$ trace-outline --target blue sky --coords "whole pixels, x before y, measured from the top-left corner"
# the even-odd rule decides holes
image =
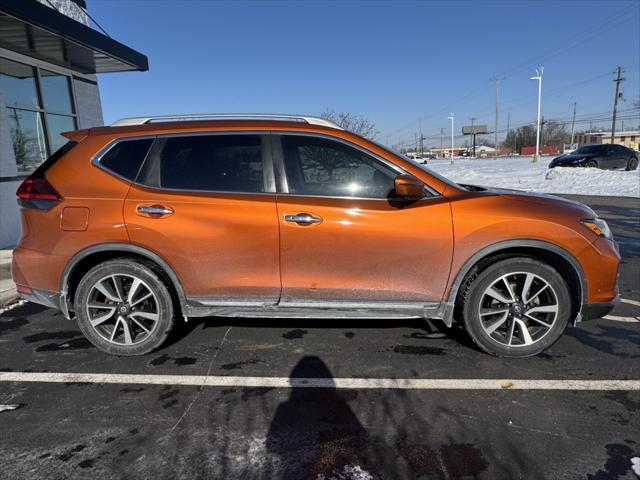
[[[640,1],[459,1],[385,2],[381,1],[269,2],[89,0],[89,11],[112,37],[149,56],[150,71],[100,75],[105,123],[109,123],[121,117],[148,114],[222,112],[275,112],[317,114],[327,108],[364,115],[375,122],[381,132],[379,141],[411,143],[420,124],[429,145],[440,144],[440,128],[450,135],[449,112],[456,113],[456,130],[473,115],[478,123],[494,124],[495,87],[488,78],[502,74],[500,128],[505,129],[509,113],[511,126],[535,120],[536,82],[529,80],[536,66],[544,64],[543,113],[547,119],[570,119],[573,101],[577,102],[579,128],[588,128],[588,116],[611,111],[614,89],[613,72],[618,64],[625,68],[624,99],[619,108],[631,108],[640,95]],[[637,118],[626,120],[626,125],[640,123]]]

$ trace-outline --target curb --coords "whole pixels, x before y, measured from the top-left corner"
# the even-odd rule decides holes
[[[0,250],[0,307],[4,307],[9,305],[16,301],[18,297],[15,284],[13,283],[11,273],[12,250]]]

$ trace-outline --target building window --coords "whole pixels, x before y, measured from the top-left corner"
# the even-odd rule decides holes
[[[69,76],[6,59],[0,57],[0,83],[6,107],[6,112],[16,159],[18,174],[25,174],[34,170],[50,155],[67,141],[61,136],[61,132],[77,129],[77,117],[74,105],[73,93]]]

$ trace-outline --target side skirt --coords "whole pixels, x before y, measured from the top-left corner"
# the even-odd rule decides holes
[[[200,298],[196,299],[186,299],[186,317],[199,317],[212,316],[260,318],[264,317],[279,318],[348,318],[377,319],[398,318],[402,319],[413,318],[434,318],[440,307],[440,303],[396,302],[361,302],[339,301],[282,301],[278,303],[269,303],[253,300],[243,300],[223,301]]]

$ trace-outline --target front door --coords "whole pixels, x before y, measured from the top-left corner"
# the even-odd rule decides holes
[[[394,178],[403,171],[353,146],[333,139],[291,134],[274,136],[275,156],[284,160],[286,194],[278,194],[277,202],[281,239],[281,271],[282,285],[281,304],[313,303],[330,306],[334,303],[381,305],[389,303],[401,305],[438,303],[442,298],[450,270],[453,240],[451,214],[448,201],[442,196],[427,193],[424,199],[411,203],[393,199]]]
[[[182,135],[157,138],[138,178],[128,193],[123,209],[128,233],[132,242],[153,251],[166,260],[178,276],[187,297],[199,305],[256,305],[277,303],[280,293],[278,224],[273,183],[268,181],[271,164],[264,159],[270,158],[269,138],[259,135],[219,134],[213,135]]]

